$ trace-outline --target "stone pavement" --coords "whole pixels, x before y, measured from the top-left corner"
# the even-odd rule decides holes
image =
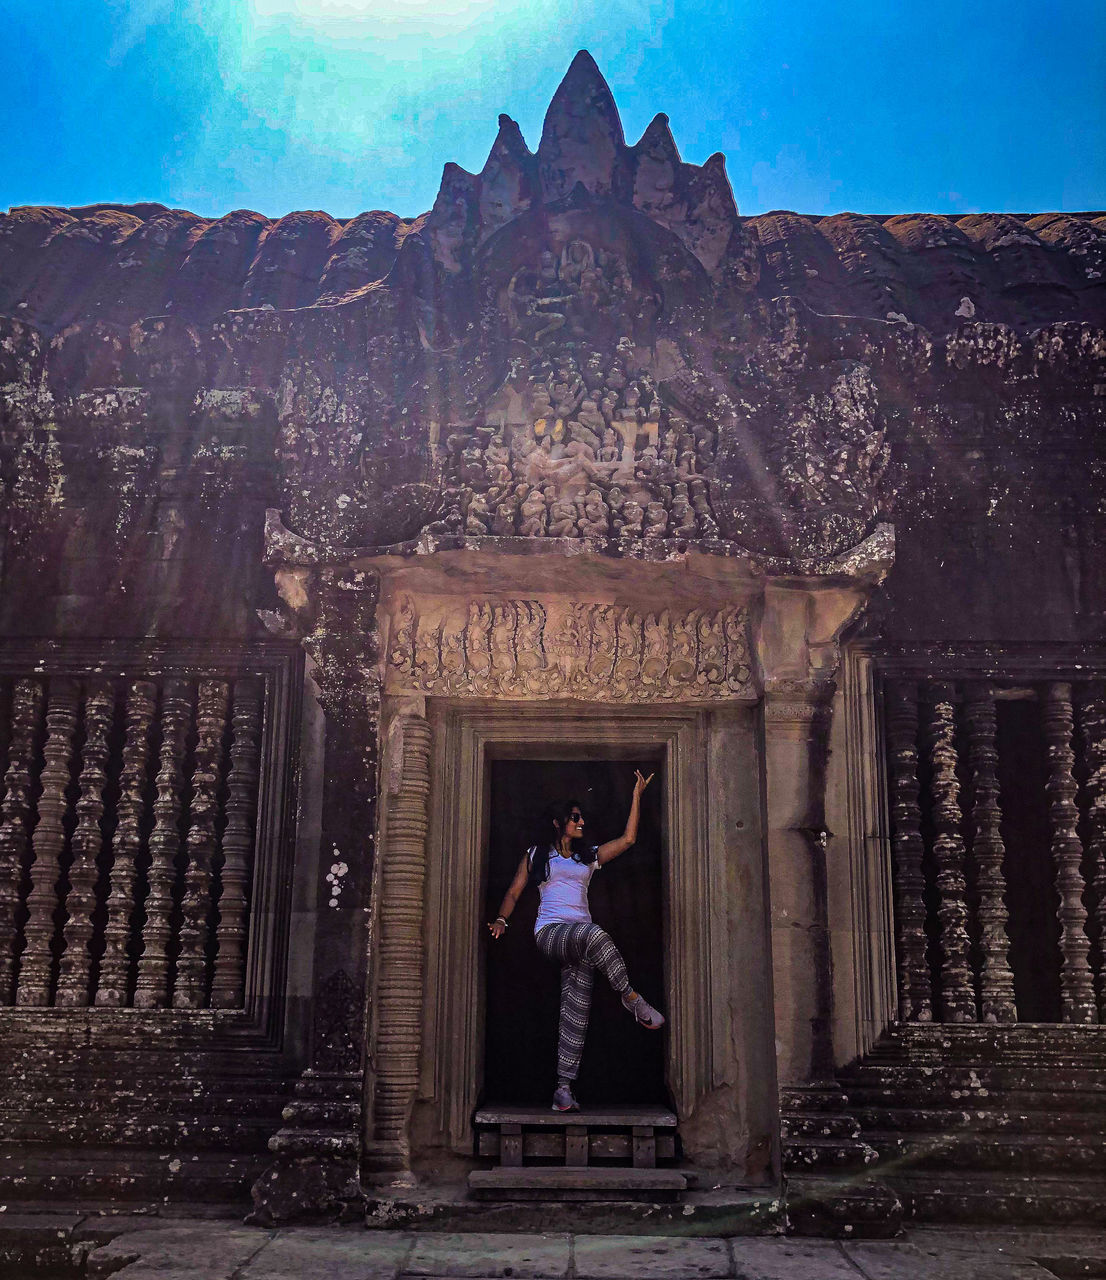
[[[435,1277],[464,1277],[475,1280],[881,1280],[1072,1280],[1076,1277],[1106,1277],[1106,1231],[919,1228],[894,1241],[836,1241],[770,1237],[617,1236],[552,1233],[545,1235],[371,1231],[358,1226],[258,1228],[223,1219],[0,1213],[0,1277],[115,1277],[125,1280],[425,1280]]]

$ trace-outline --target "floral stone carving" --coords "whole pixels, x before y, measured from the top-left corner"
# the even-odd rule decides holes
[[[387,661],[391,680],[399,687],[427,694],[537,698],[578,698],[606,702],[690,701],[757,697],[751,677],[747,611],[744,607],[642,615],[629,608],[603,603],[547,603],[534,599],[476,602],[423,612],[405,595],[394,616]]]

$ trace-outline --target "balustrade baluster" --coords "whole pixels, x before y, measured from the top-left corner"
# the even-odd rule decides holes
[[[31,890],[27,900],[28,917],[25,927],[26,945],[21,959],[16,998],[18,1004],[40,1006],[49,1004],[53,958],[51,945],[54,937],[61,859],[65,844],[64,820],[68,809],[67,791],[71,780],[72,757],[80,695],[79,685],[71,679],[57,678],[50,681],[46,718],[47,729],[37,823],[32,838]]]
[[[170,679],[164,685],[161,710],[161,740],[154,806],[155,824],[149,841],[151,854],[142,938],[143,949],[138,964],[134,1005],[143,1008],[161,1007],[167,1004],[170,966],[169,953],[176,861],[180,848],[180,823],[183,807],[184,774],[183,766],[191,720],[192,698],[190,686],[184,680]]]
[[[899,1017],[905,1021],[930,1022],[933,1016],[930,972],[926,957],[923,851],[920,823],[917,735],[918,725],[917,686],[912,682],[894,682],[886,692],[886,719],[891,771],[893,835],[891,844],[894,872],[895,916],[898,957]]]
[[[115,713],[115,688],[109,680],[97,680],[90,684],[86,692],[84,717],[85,739],[82,751],[78,798],[76,804],[77,823],[71,838],[72,859],[69,870],[69,891],[65,900],[64,948],[60,960],[55,1005],[76,1007],[88,1005],[91,962],[90,953],[99,869],[97,862],[103,843],[101,821],[104,811],[104,791],[107,780],[108,742]]]
[[[29,835],[34,783],[33,771],[38,737],[42,721],[44,693],[38,680],[26,679],[16,683],[13,695],[8,763],[4,781],[5,793],[0,812],[0,1004],[10,1004],[12,1000],[16,958],[18,950],[17,920],[24,871],[30,843]]]
[[[209,916],[212,906],[212,865],[218,846],[216,826],[218,811],[218,789],[229,687],[224,681],[202,680],[199,686],[196,745],[186,849],[187,857],[182,904],[182,917],[173,1004],[178,1008],[203,1008],[207,997],[207,945],[209,934]]]
[[[976,1020],[976,1007],[969,954],[968,915],[964,869],[965,850],[961,832],[961,816],[955,740],[954,689],[949,682],[935,682],[927,686],[929,718],[928,737],[935,836],[933,850],[936,867],[937,913],[940,929],[940,1003],[943,1021],[968,1022]]]
[[[131,958],[128,953],[134,921],[139,860],[142,848],[142,826],[146,808],[145,796],[151,732],[156,708],[157,687],[151,682],[135,681],[128,687],[126,705],[126,730],[120,779],[120,790],[105,930],[105,949],[101,963],[95,1001],[98,1006],[121,1007],[127,1003]]]
[[[221,894],[218,905],[217,948],[212,986],[211,1005],[220,1008],[236,1008],[242,1005],[246,957],[248,898],[251,878],[260,762],[259,743],[262,719],[261,683],[252,679],[240,679],[234,685],[232,725],[231,765],[227,781],[226,824],[222,840],[224,859],[221,875]]]
[[[1007,932],[1006,882],[1003,870],[1004,846],[1000,830],[1001,816],[999,801],[997,725],[993,686],[986,682],[974,682],[967,685],[966,714],[968,737],[968,757],[971,774],[971,807],[972,855],[975,866],[975,886],[979,897],[978,912],[981,945],[980,990],[982,1020],[989,1023],[1016,1021],[1013,974],[1009,957],[1010,942]]]
[[[1095,981],[1099,1020],[1106,1023],[1106,684],[1096,682],[1088,687],[1082,702],[1080,718],[1086,774],[1085,794],[1087,803],[1085,853],[1092,871],[1093,906],[1097,947],[1097,967]]]
[[[1089,954],[1090,942],[1086,932],[1087,913],[1083,902],[1084,882],[1080,868],[1083,850],[1077,834],[1078,810],[1075,801],[1078,786],[1074,777],[1073,727],[1071,684],[1059,682],[1048,685],[1043,710],[1044,733],[1049,763],[1048,795],[1052,854],[1057,892],[1059,896],[1058,916],[1061,930],[1061,1005],[1063,1022],[1088,1023],[1098,1020]]]

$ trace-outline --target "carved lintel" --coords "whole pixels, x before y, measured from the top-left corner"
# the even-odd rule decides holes
[[[601,603],[570,603],[532,599],[484,600],[435,612],[423,609],[407,595],[398,600],[387,655],[388,676],[398,689],[439,696],[493,696],[517,698],[579,698],[594,702],[637,702],[712,701],[753,696],[747,611],[743,607],[643,614],[627,607]]]

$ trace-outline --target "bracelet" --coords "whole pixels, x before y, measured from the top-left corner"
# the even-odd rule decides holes
[[[500,915],[496,917],[496,923],[502,924],[505,929],[509,927],[509,923],[507,919]]]

